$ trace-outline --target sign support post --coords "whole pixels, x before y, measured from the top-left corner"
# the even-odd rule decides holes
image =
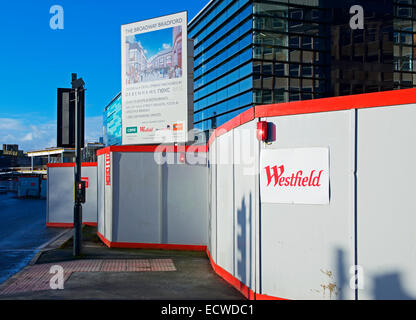
[[[80,256],[82,249],[82,234],[81,230],[82,224],[82,201],[83,203],[82,195],[85,189],[85,182],[81,181],[81,141],[83,140],[81,126],[83,122],[81,118],[82,113],[81,110],[81,105],[79,102],[79,92],[84,90],[84,82],[81,78],[77,79],[77,74],[72,73],[72,88],[75,93],[75,155],[76,159],[75,172],[75,182],[74,191],[75,195],[74,204],[74,227],[73,250],[73,256]]]

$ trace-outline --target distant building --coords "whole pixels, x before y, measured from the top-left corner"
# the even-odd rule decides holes
[[[4,169],[8,168],[17,167],[29,166],[31,162],[29,157],[28,157],[24,154],[23,150],[19,150],[19,148],[17,144],[3,144],[3,147],[1,151],[0,149],[0,169]]]
[[[121,145],[122,141],[121,112],[121,93],[117,94],[105,108],[103,118],[103,142],[105,146],[114,145]]]
[[[105,145],[101,143],[97,142],[92,142],[94,143],[86,143],[83,149],[82,150],[82,162],[97,162],[97,158],[96,151],[100,149],[105,147]]]
[[[60,148],[56,147],[54,148],[48,148],[40,150],[37,150],[26,152],[26,154],[30,159],[29,166],[31,167],[31,171],[36,170],[46,170],[46,163],[69,163],[75,161],[75,148]]]

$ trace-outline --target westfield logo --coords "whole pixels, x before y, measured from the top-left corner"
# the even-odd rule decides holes
[[[313,170],[305,174],[301,169],[295,173],[291,173],[284,175],[285,171],[284,164],[278,167],[277,165],[272,167],[268,166],[265,167],[267,179],[267,187],[274,181],[274,186],[287,187],[289,186],[294,187],[321,187],[320,181],[323,170]]]
[[[153,128],[141,127],[140,128],[140,132],[152,132],[153,130]]]

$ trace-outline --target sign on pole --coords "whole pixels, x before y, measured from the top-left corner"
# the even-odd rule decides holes
[[[75,94],[73,89],[67,88],[58,88],[57,91],[57,147],[70,148],[75,148]],[[84,143],[84,102],[85,98],[84,91],[79,91],[79,98],[81,117],[81,122],[80,126],[81,132],[81,140],[80,142],[83,147]]]
[[[179,13],[124,25],[121,26],[122,96],[122,144],[146,144],[184,142],[188,141],[188,89],[187,12]]]

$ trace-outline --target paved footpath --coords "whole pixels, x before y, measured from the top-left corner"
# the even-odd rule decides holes
[[[139,299],[172,300],[179,299],[240,300],[244,298],[239,292],[214,273],[204,252],[194,252],[159,250],[108,248],[97,239],[94,227],[84,227],[83,234],[83,256],[77,260],[72,258],[72,231],[53,243],[37,256],[34,262],[12,277],[0,286],[0,299]],[[63,270],[64,289],[50,289],[50,280],[56,273],[50,273],[51,267]]]

